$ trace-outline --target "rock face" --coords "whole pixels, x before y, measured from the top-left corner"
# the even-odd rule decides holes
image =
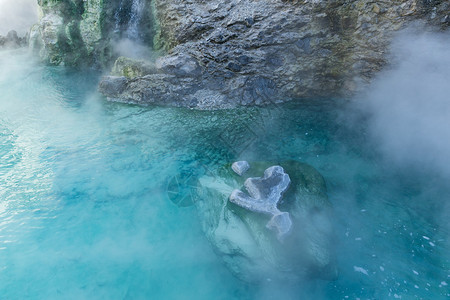
[[[81,65],[103,67],[112,65],[114,60],[122,54],[114,47],[121,39],[131,39],[145,48],[162,51],[165,55],[153,63],[121,59],[122,69],[115,69],[111,77],[106,78],[100,89],[109,99],[138,104],[153,104],[212,109],[271,104],[303,97],[331,97],[347,96],[364,88],[374,74],[388,63],[387,50],[394,33],[418,18],[440,30],[448,29],[450,4],[441,0],[358,0],[354,1],[336,0],[147,0],[38,0],[42,13],[41,21],[30,31],[30,46],[38,51],[44,60],[52,64]],[[156,66],[148,69],[148,64]],[[114,86],[111,90],[104,88]]]
[[[31,29],[30,34],[30,46],[33,50],[38,51],[43,60],[50,64],[60,64],[75,65],[79,63],[88,56],[81,35],[79,27],[84,4],[80,1],[59,0],[38,0],[38,4],[42,10],[39,24],[34,25]]]
[[[271,177],[270,173],[277,171],[278,175],[271,178],[286,179],[283,174],[289,173],[291,182],[282,199],[277,206],[280,211],[287,212],[292,222],[290,231],[281,242],[274,231],[267,227],[267,223],[271,221],[271,216],[259,212],[246,209],[229,201],[230,194],[244,184],[244,179],[233,172],[229,165],[217,171],[217,174],[200,177],[195,198],[195,202],[204,231],[215,250],[222,258],[227,267],[240,279],[250,282],[261,282],[269,280],[279,280],[293,282],[308,278],[336,279],[337,273],[333,251],[333,228],[332,224],[333,214],[331,205],[327,198],[325,184],[321,175],[310,166],[294,161],[288,161],[265,174],[266,181]],[[251,168],[248,172],[249,176],[261,175],[272,163],[251,163]],[[257,192],[251,194],[256,198],[264,198],[267,194],[267,190],[259,196]],[[278,186],[284,180],[276,180],[267,186]],[[266,182],[256,190],[264,190]],[[286,173],[280,171],[284,168]]]
[[[422,18],[444,29],[448,26],[449,1],[398,0],[394,1],[373,1],[367,0],[347,1],[341,0],[329,1],[235,0],[221,1],[154,0],[154,6],[160,27],[155,44],[165,49],[169,54],[161,60],[173,62],[173,68],[156,68],[153,73],[127,80],[123,90],[113,93],[102,88],[101,92],[111,99],[140,104],[151,103],[207,109],[270,104],[288,100],[293,98],[312,97],[348,96],[364,87],[375,73],[387,63],[386,51],[394,32],[406,26],[410,21]],[[109,82],[122,82],[124,78],[105,78]]]

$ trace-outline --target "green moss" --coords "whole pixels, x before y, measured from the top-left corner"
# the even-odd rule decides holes
[[[131,79],[137,77],[142,76],[156,72],[155,66],[152,63],[141,60],[135,60],[125,57],[119,57],[116,61],[112,70],[112,75],[119,76],[124,76]]]
[[[164,45],[164,41],[162,40],[161,33],[161,25],[159,21],[159,19],[157,15],[157,10],[155,2],[155,0],[151,0],[151,14],[152,18],[153,38],[153,49],[158,50],[159,50],[163,49]]]

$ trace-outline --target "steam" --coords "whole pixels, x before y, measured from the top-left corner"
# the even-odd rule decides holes
[[[38,21],[38,17],[37,13],[38,9],[37,0],[0,0],[0,35],[5,35],[11,30],[16,30],[20,36],[25,35],[28,31],[30,27]]]
[[[379,153],[390,170],[403,172],[416,179],[414,188],[420,187],[421,195],[411,199],[416,207],[420,207],[422,214],[432,216],[429,220],[433,220],[440,228],[446,242],[444,247],[449,247],[450,229],[450,198],[448,192],[448,181],[450,174],[450,35],[443,33],[418,32],[410,29],[398,35],[393,44],[391,50],[394,62],[391,68],[380,74],[365,96],[361,96],[358,102],[357,114],[367,117],[368,131],[371,146]]]
[[[123,56],[135,59],[152,59],[157,55],[151,48],[140,43],[127,38],[124,38],[112,44],[114,50],[118,56]]]
[[[360,99],[360,110],[369,116],[369,133],[375,143],[375,148],[379,150],[387,161],[401,168],[410,168],[430,171],[441,176],[450,177],[450,36],[446,34],[417,33],[410,30],[400,34],[394,42],[391,50],[394,55],[394,64],[392,68],[379,75],[367,94]]]

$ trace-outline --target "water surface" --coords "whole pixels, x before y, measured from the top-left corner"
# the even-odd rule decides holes
[[[251,108],[211,112],[155,107],[141,107],[107,102],[95,92],[99,74],[37,64],[25,52],[0,52],[0,299],[358,299],[447,299],[450,295],[450,242],[448,206],[450,191],[446,179],[431,172],[395,168],[385,162],[368,136],[365,121],[349,127],[346,112],[348,104],[335,100],[305,101],[263,108]],[[202,233],[195,208],[189,205],[190,188],[187,182],[213,168],[237,159],[282,161],[292,159],[311,164],[324,175],[329,196],[336,210],[335,225],[340,276],[337,281],[307,281],[294,286],[273,282],[260,285],[249,285],[234,278],[220,262]]]

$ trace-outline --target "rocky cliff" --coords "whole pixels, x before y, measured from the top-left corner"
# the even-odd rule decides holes
[[[123,38],[128,34],[127,29],[133,14],[132,1],[114,0],[37,0],[41,10],[39,23],[33,26],[30,33],[30,47],[38,52],[42,59],[48,63],[56,65],[64,64],[74,66],[93,66],[101,68],[110,65],[111,59],[117,57],[113,46],[116,41]],[[151,16],[150,1],[140,0],[143,4],[142,10],[147,12],[136,24],[136,30],[142,31],[137,38],[151,46],[152,33],[151,26]]]
[[[394,33],[416,20],[422,20],[419,26],[433,26],[433,30],[446,30],[448,26],[450,5],[447,1],[430,0],[358,1],[284,0],[143,0],[148,7],[145,14],[151,25],[141,27],[141,33],[152,32],[143,44],[148,48],[161,49],[166,53],[156,60],[133,60],[121,57],[115,64],[112,76],[105,77],[100,86],[100,91],[112,100],[142,104],[156,104],[208,109],[233,107],[237,105],[261,105],[305,97],[337,97],[350,95],[364,87],[376,72],[382,69],[388,61],[387,50]],[[33,29],[31,35],[32,44],[41,44],[41,55],[52,63],[78,64],[86,61],[86,56],[104,66],[113,56],[111,45],[113,28],[117,21],[117,13],[122,1],[112,0],[52,0],[39,0],[44,13],[40,23]]]

